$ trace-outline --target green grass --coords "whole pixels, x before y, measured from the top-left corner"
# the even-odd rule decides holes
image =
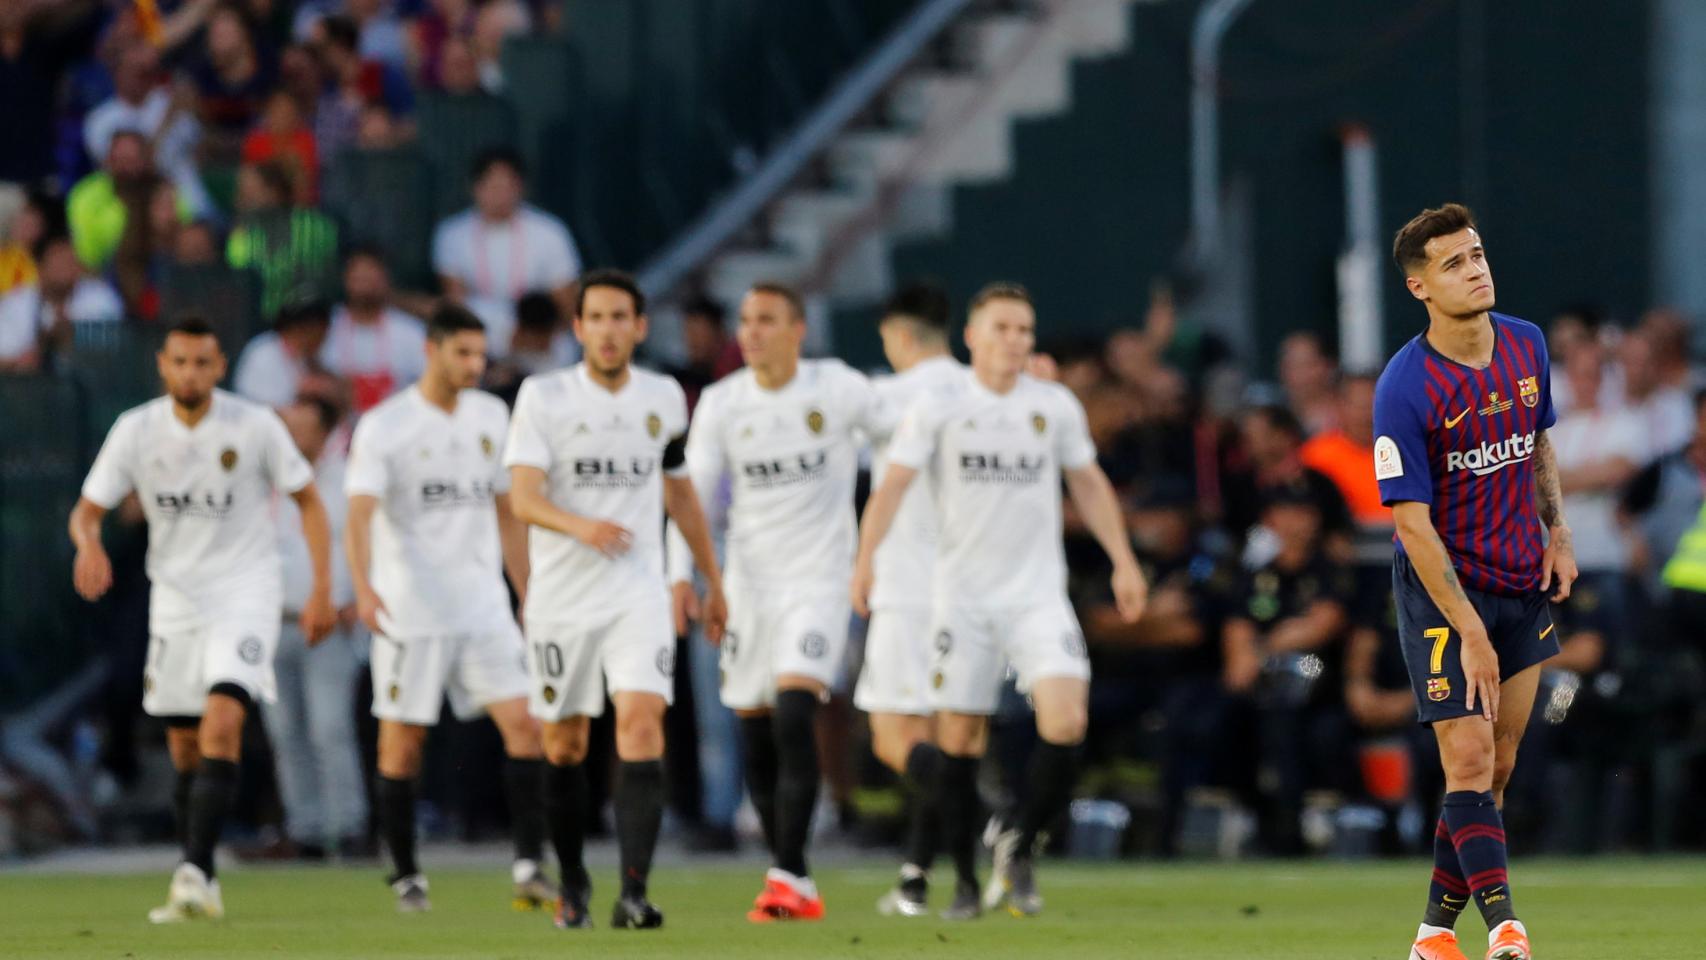
[[[117,876],[0,874],[0,955],[10,957],[103,958],[453,957],[530,958],[563,954],[604,957],[779,958],[1045,958],[1156,960],[1172,958],[1341,958],[1400,960],[1418,918],[1428,866],[1416,861],[1362,865],[1320,863],[1086,867],[1047,863],[1039,875],[1049,904],[1043,917],[1022,921],[1002,915],[967,924],[881,919],[871,907],[893,874],[875,865],[826,870],[819,878],[831,913],[822,923],[754,927],[742,915],[761,879],[756,869],[665,864],[654,881],[654,897],[669,915],[663,931],[619,932],[604,928],[614,878],[602,875],[593,913],[601,929],[570,934],[555,931],[546,914],[511,911],[504,869],[433,871],[433,912],[399,917],[375,869],[248,869],[225,878],[228,918],[224,923],[151,927],[144,914],[165,895],[166,874]],[[1513,875],[1516,898],[1543,960],[1700,958],[1706,859],[1550,861],[1519,863]],[[1466,915],[1461,925],[1466,945],[1484,943],[1480,920]]]

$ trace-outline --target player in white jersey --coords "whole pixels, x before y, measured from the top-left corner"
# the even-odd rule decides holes
[[[517,907],[538,907],[554,900],[558,892],[539,867],[543,847],[542,752],[537,724],[527,714],[525,652],[503,582],[504,571],[523,597],[527,583],[526,531],[509,509],[502,451],[509,415],[501,400],[476,388],[485,366],[486,340],[482,323],[463,307],[445,303],[429,319],[423,377],[367,412],[355,427],[346,474],[348,505],[346,541],[359,618],[372,630],[373,713],[379,720],[376,797],[381,831],[394,861],[393,886],[401,912],[428,910],[427,885],[415,858],[415,787],[427,732],[437,721],[444,698],[463,720],[485,713],[497,724],[507,757],[505,777],[515,848],[512,872]]]
[[[648,333],[643,294],[630,276],[615,271],[596,271],[581,278],[572,328],[586,359],[572,368],[531,376],[521,385],[504,459],[511,475],[511,499],[517,518],[530,525],[530,578],[524,612],[532,687],[529,711],[544,723],[547,819],[563,876],[555,923],[562,929],[587,927],[590,884],[581,856],[588,787],[584,769],[591,718],[603,714],[606,686],[614,705],[616,750],[621,763],[613,798],[621,863],[621,891],[613,909],[613,927],[641,929],[662,926],[663,914],[647,899],[647,882],[662,817],[664,798],[664,711],[673,698],[676,634],[664,564],[663,511],[681,530],[707,580],[707,636],[720,638],[726,611],[715,555],[702,507],[686,475],[684,450],[688,416],[684,393],[673,379],[631,366],[632,354]]]
[[[330,537],[326,511],[312,482],[312,472],[275,412],[214,388],[226,373],[226,359],[210,326],[189,317],[170,328],[156,359],[167,394],[120,415],[92,466],[68,525],[76,551],[74,581],[79,595],[94,602],[112,586],[112,568],[101,542],[101,519],[134,491],[148,522],[147,572],[150,580],[149,647],[143,683],[145,711],[166,721],[169,752],[178,775],[174,800],[184,860],[174,873],[167,904],[149,913],[155,923],[224,915],[212,855],[235,792],[243,724],[255,701],[274,697],[272,661],[282,618],[282,573],[272,509],[274,491],[289,494],[298,506],[311,560],[312,585],[298,622],[310,645],[324,639],[336,620],[331,600]]]
[[[813,717],[835,679],[845,648],[850,615],[844,587],[857,538],[852,503],[860,436],[885,436],[893,425],[867,379],[837,360],[801,360],[806,323],[799,297],[785,285],[759,284],[742,299],[738,340],[747,366],[706,389],[695,412],[686,452],[690,478],[702,498],[714,495],[725,475],[732,479],[725,549],[725,575],[731,613],[721,648],[721,700],[741,717],[748,787],[775,861],[749,920],[820,919],[824,905],[806,870],[805,851],[820,780]],[[671,575],[683,604],[691,605],[691,571],[680,536],[671,535]]]
[[[862,667],[854,693],[854,704],[869,715],[873,754],[906,782],[913,795],[899,881],[876,904],[883,915],[926,916],[928,872],[934,861],[941,829],[934,801],[941,754],[934,742],[928,686],[931,662],[931,582],[937,533],[936,509],[927,483],[919,483],[905,495],[890,536],[874,557],[877,587],[873,593]],[[950,310],[946,295],[932,286],[920,284],[901,289],[886,305],[878,325],[886,357],[896,374],[875,379],[873,385],[890,411],[905,411],[918,397],[934,395],[960,385],[966,369],[949,354],[947,335]],[[975,916],[980,908],[973,861],[958,863],[959,895],[944,916]],[[886,463],[885,448],[878,446],[872,464],[873,483],[880,482]]]
[[[1027,795],[1015,825],[996,843],[996,864],[983,904],[1029,915],[1041,910],[1031,867],[1039,834],[1066,806],[1075,775],[1076,753],[1087,724],[1090,669],[1082,633],[1067,598],[1060,487],[1062,476],[1083,521],[1113,562],[1112,588],[1122,618],[1135,623],[1145,602],[1146,586],[1134,556],[1114,489],[1097,465],[1082,406],[1065,387],[1023,374],[1035,340],[1035,312],[1027,292],[1016,284],[995,284],[982,290],[971,304],[966,332],[972,368],[956,393],[919,399],[907,410],[889,448],[889,469],[867,505],[852,594],[856,609],[867,610],[873,592],[874,562],[914,478],[922,471],[933,481],[941,525],[936,556],[932,628],[937,659],[930,680],[943,758],[938,801],[949,848],[958,852],[969,848],[978,818],[974,775],[1009,662],[1034,706],[1040,741],[1031,762]]]

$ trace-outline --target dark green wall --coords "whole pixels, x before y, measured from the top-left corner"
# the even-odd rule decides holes
[[[1594,298],[1625,314],[1641,309],[1647,298],[1647,4],[1562,0],[1424,0],[1402,3],[1332,0],[1291,3],[1257,0],[1227,38],[1224,66],[1223,171],[1250,186],[1256,251],[1255,314],[1264,368],[1279,337],[1293,329],[1335,330],[1334,262],[1343,242],[1342,172],[1337,131],[1344,122],[1362,122],[1374,132],[1380,151],[1381,230],[1386,237],[1420,207],[1462,198],[1478,210],[1505,310],[1540,320],[1564,301]],[[1076,68],[1074,109],[1066,116],[1021,124],[1017,132],[1017,168],[1010,182],[956,191],[954,236],[897,250],[896,275],[944,280],[959,303],[988,278],[1005,277],[1028,283],[1039,298],[1044,334],[1103,331],[1140,315],[1149,279],[1172,267],[1188,226],[1187,46],[1194,3],[1134,6],[1132,48],[1121,56]],[[1393,272],[1385,289],[1388,337],[1394,347],[1419,327],[1422,317]],[[867,310],[838,317],[841,343],[850,356],[874,359]]]

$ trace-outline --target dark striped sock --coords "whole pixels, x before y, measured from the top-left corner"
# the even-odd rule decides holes
[[[1467,905],[1470,891],[1459,862],[1458,855],[1443,815],[1437,824],[1434,842],[1434,868],[1429,888],[1427,906],[1422,922],[1432,926],[1452,929],[1463,908]]]
[[[1455,791],[1445,795],[1443,817],[1458,855],[1461,871],[1489,929],[1516,917],[1508,882],[1506,838],[1501,816],[1491,792]]]

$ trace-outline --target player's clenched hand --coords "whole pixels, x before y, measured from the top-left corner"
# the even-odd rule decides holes
[[[1134,623],[1142,616],[1147,600],[1148,586],[1140,569],[1135,566],[1116,567],[1111,578],[1111,584],[1117,608],[1123,621],[1128,624]]]
[[[1499,666],[1497,656],[1487,636],[1484,625],[1476,622],[1473,630],[1461,631],[1461,660],[1466,683],[1466,708],[1475,711],[1479,700],[1481,714],[1488,721],[1496,721],[1500,694]]]
[[[299,616],[299,626],[306,639],[308,646],[313,647],[329,636],[337,623],[338,614],[331,600],[329,590],[319,589],[311,593]]]
[[[728,615],[726,598],[720,585],[714,583],[707,590],[703,605],[702,621],[706,638],[714,645],[720,645],[725,632]]]
[[[675,632],[677,636],[686,636],[689,632],[690,621],[699,619],[698,600],[691,583],[684,580],[672,584],[672,595]]]
[[[366,626],[374,636],[386,636],[379,622],[379,613],[388,611],[376,592],[369,588],[358,591],[357,602],[357,615],[360,622]]]
[[[85,599],[91,601],[97,600],[110,588],[112,581],[112,571],[110,561],[104,550],[96,547],[77,550],[74,562],[74,585],[77,593]]]
[[[614,559],[626,553],[632,544],[632,534],[625,528],[618,524],[603,520],[587,520],[576,535],[577,539],[607,557]]]
[[[1550,599],[1554,602],[1561,602],[1570,596],[1573,583],[1579,574],[1574,554],[1572,539],[1568,527],[1559,526],[1551,528],[1549,539],[1544,551],[1541,589],[1543,593],[1550,589],[1555,578],[1557,588]]]
[[[871,565],[868,561],[861,559],[856,565],[850,585],[850,598],[853,609],[860,617],[870,617],[869,597],[873,587],[874,577]]]

